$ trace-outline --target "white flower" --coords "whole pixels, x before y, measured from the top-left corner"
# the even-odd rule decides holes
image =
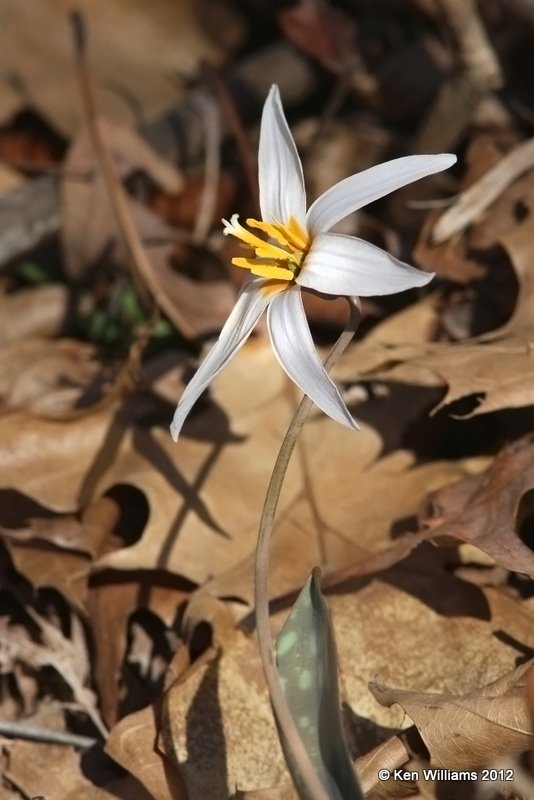
[[[355,237],[327,232],[338,222],[351,213],[401,187],[426,176],[447,169],[456,162],[456,156],[448,154],[408,156],[384,163],[342,180],[319,197],[307,211],[302,165],[282,109],[278,88],[273,86],[265,103],[262,116],[259,149],[259,184],[262,221],[246,219],[247,226],[263,234],[263,238],[242,226],[235,215],[228,221],[224,220],[224,233],[240,239],[247,249],[247,256],[231,260],[235,265],[248,269],[256,277],[245,284],[217,341],[186,388],[178,404],[171,427],[172,436],[176,440],[186,417],[197,399],[246,341],[261,315],[266,309],[270,340],[277,359],[290,378],[331,418],[351,428],[357,427],[333,382],[324,370],[314,346],[303,308],[300,288],[341,296],[369,296],[390,294],[427,284],[433,276],[405,264],[379,248]]]

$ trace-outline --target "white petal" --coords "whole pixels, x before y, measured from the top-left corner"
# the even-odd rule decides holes
[[[351,236],[325,233],[319,235],[314,239],[310,250],[306,257],[300,273],[296,280],[301,286],[327,294],[347,296],[368,296],[392,294],[416,287],[424,286],[433,278],[434,274],[421,271],[395,258],[383,250],[365,241]]]
[[[369,204],[400,188],[424,177],[447,169],[457,161],[456,156],[451,154],[442,154],[438,155],[417,155],[404,157],[380,164],[340,181],[320,196],[308,210],[307,221],[308,228],[312,234],[328,231],[331,227],[351,213]]]
[[[218,340],[211,349],[184,391],[178,403],[171,426],[171,436],[176,441],[185,420],[196,401],[212,380],[229,362],[247,340],[259,318],[273,297],[272,292],[266,294],[261,290],[267,281],[262,279],[251,281],[244,287],[221,332]]]
[[[261,211],[263,220],[269,222],[278,221],[286,224],[292,215],[304,228],[306,206],[305,189],[301,162],[284,114],[277,85],[273,85],[265,102],[262,115],[258,157],[259,165],[259,186]]]
[[[324,369],[315,349],[304,312],[300,290],[296,285],[275,297],[269,308],[267,317],[270,337],[274,352],[282,367],[299,388],[313,400],[316,405],[335,421],[354,429],[357,425],[350,414],[335,385]]]

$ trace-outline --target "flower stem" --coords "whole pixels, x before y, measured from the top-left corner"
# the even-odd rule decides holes
[[[264,503],[257,542],[255,564],[255,611],[259,651],[266,681],[275,717],[295,761],[310,800],[329,800],[326,792],[314,769],[292,716],[280,683],[275,663],[274,646],[270,625],[268,580],[270,544],[279,497],[289,462],[299,435],[314,403],[308,396],[304,396],[291,421],[279,451],[274,467]],[[361,310],[358,298],[347,298],[350,308],[350,317],[345,329],[325,360],[324,367],[328,371],[333,367],[352,339],[360,321]]]

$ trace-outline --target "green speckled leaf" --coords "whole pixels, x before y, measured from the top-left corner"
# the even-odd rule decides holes
[[[277,640],[276,653],[278,672],[287,701],[311,760],[330,798],[334,800],[360,800],[364,796],[358,784],[344,737],[339,693],[336,648],[328,609],[320,589],[320,571],[315,569],[303,588]],[[301,798],[307,798],[291,755],[282,736],[282,743],[289,769]]]

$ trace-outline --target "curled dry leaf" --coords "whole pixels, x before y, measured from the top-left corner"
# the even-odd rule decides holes
[[[499,564],[510,570],[534,576],[534,553],[521,541],[519,512],[522,498],[534,489],[534,437],[528,436],[508,446],[500,452],[491,466],[482,474],[443,488],[429,497],[428,511],[423,521],[430,530],[424,535],[436,541],[462,541],[471,543],[489,555]]]
[[[493,682],[466,694],[448,693],[440,694],[401,690],[389,687],[380,679],[373,680],[369,686],[373,694],[384,706],[399,704],[413,720],[428,750],[432,765],[456,770],[471,769],[485,765],[504,755],[517,755],[532,747],[532,733],[531,722],[525,698],[525,680],[534,662],[529,661]]]
[[[378,773],[381,768],[385,768],[391,772],[406,763],[410,757],[409,753],[400,737],[394,736],[382,743],[365,755],[357,759],[356,764],[358,777],[364,793],[368,792],[378,783]]]
[[[437,244],[441,243],[462,230],[471,222],[477,219],[505,189],[521,175],[534,166],[534,138],[520,144],[503,158],[479,180],[462,193],[456,203],[441,216],[434,226],[432,233],[432,239]]]

